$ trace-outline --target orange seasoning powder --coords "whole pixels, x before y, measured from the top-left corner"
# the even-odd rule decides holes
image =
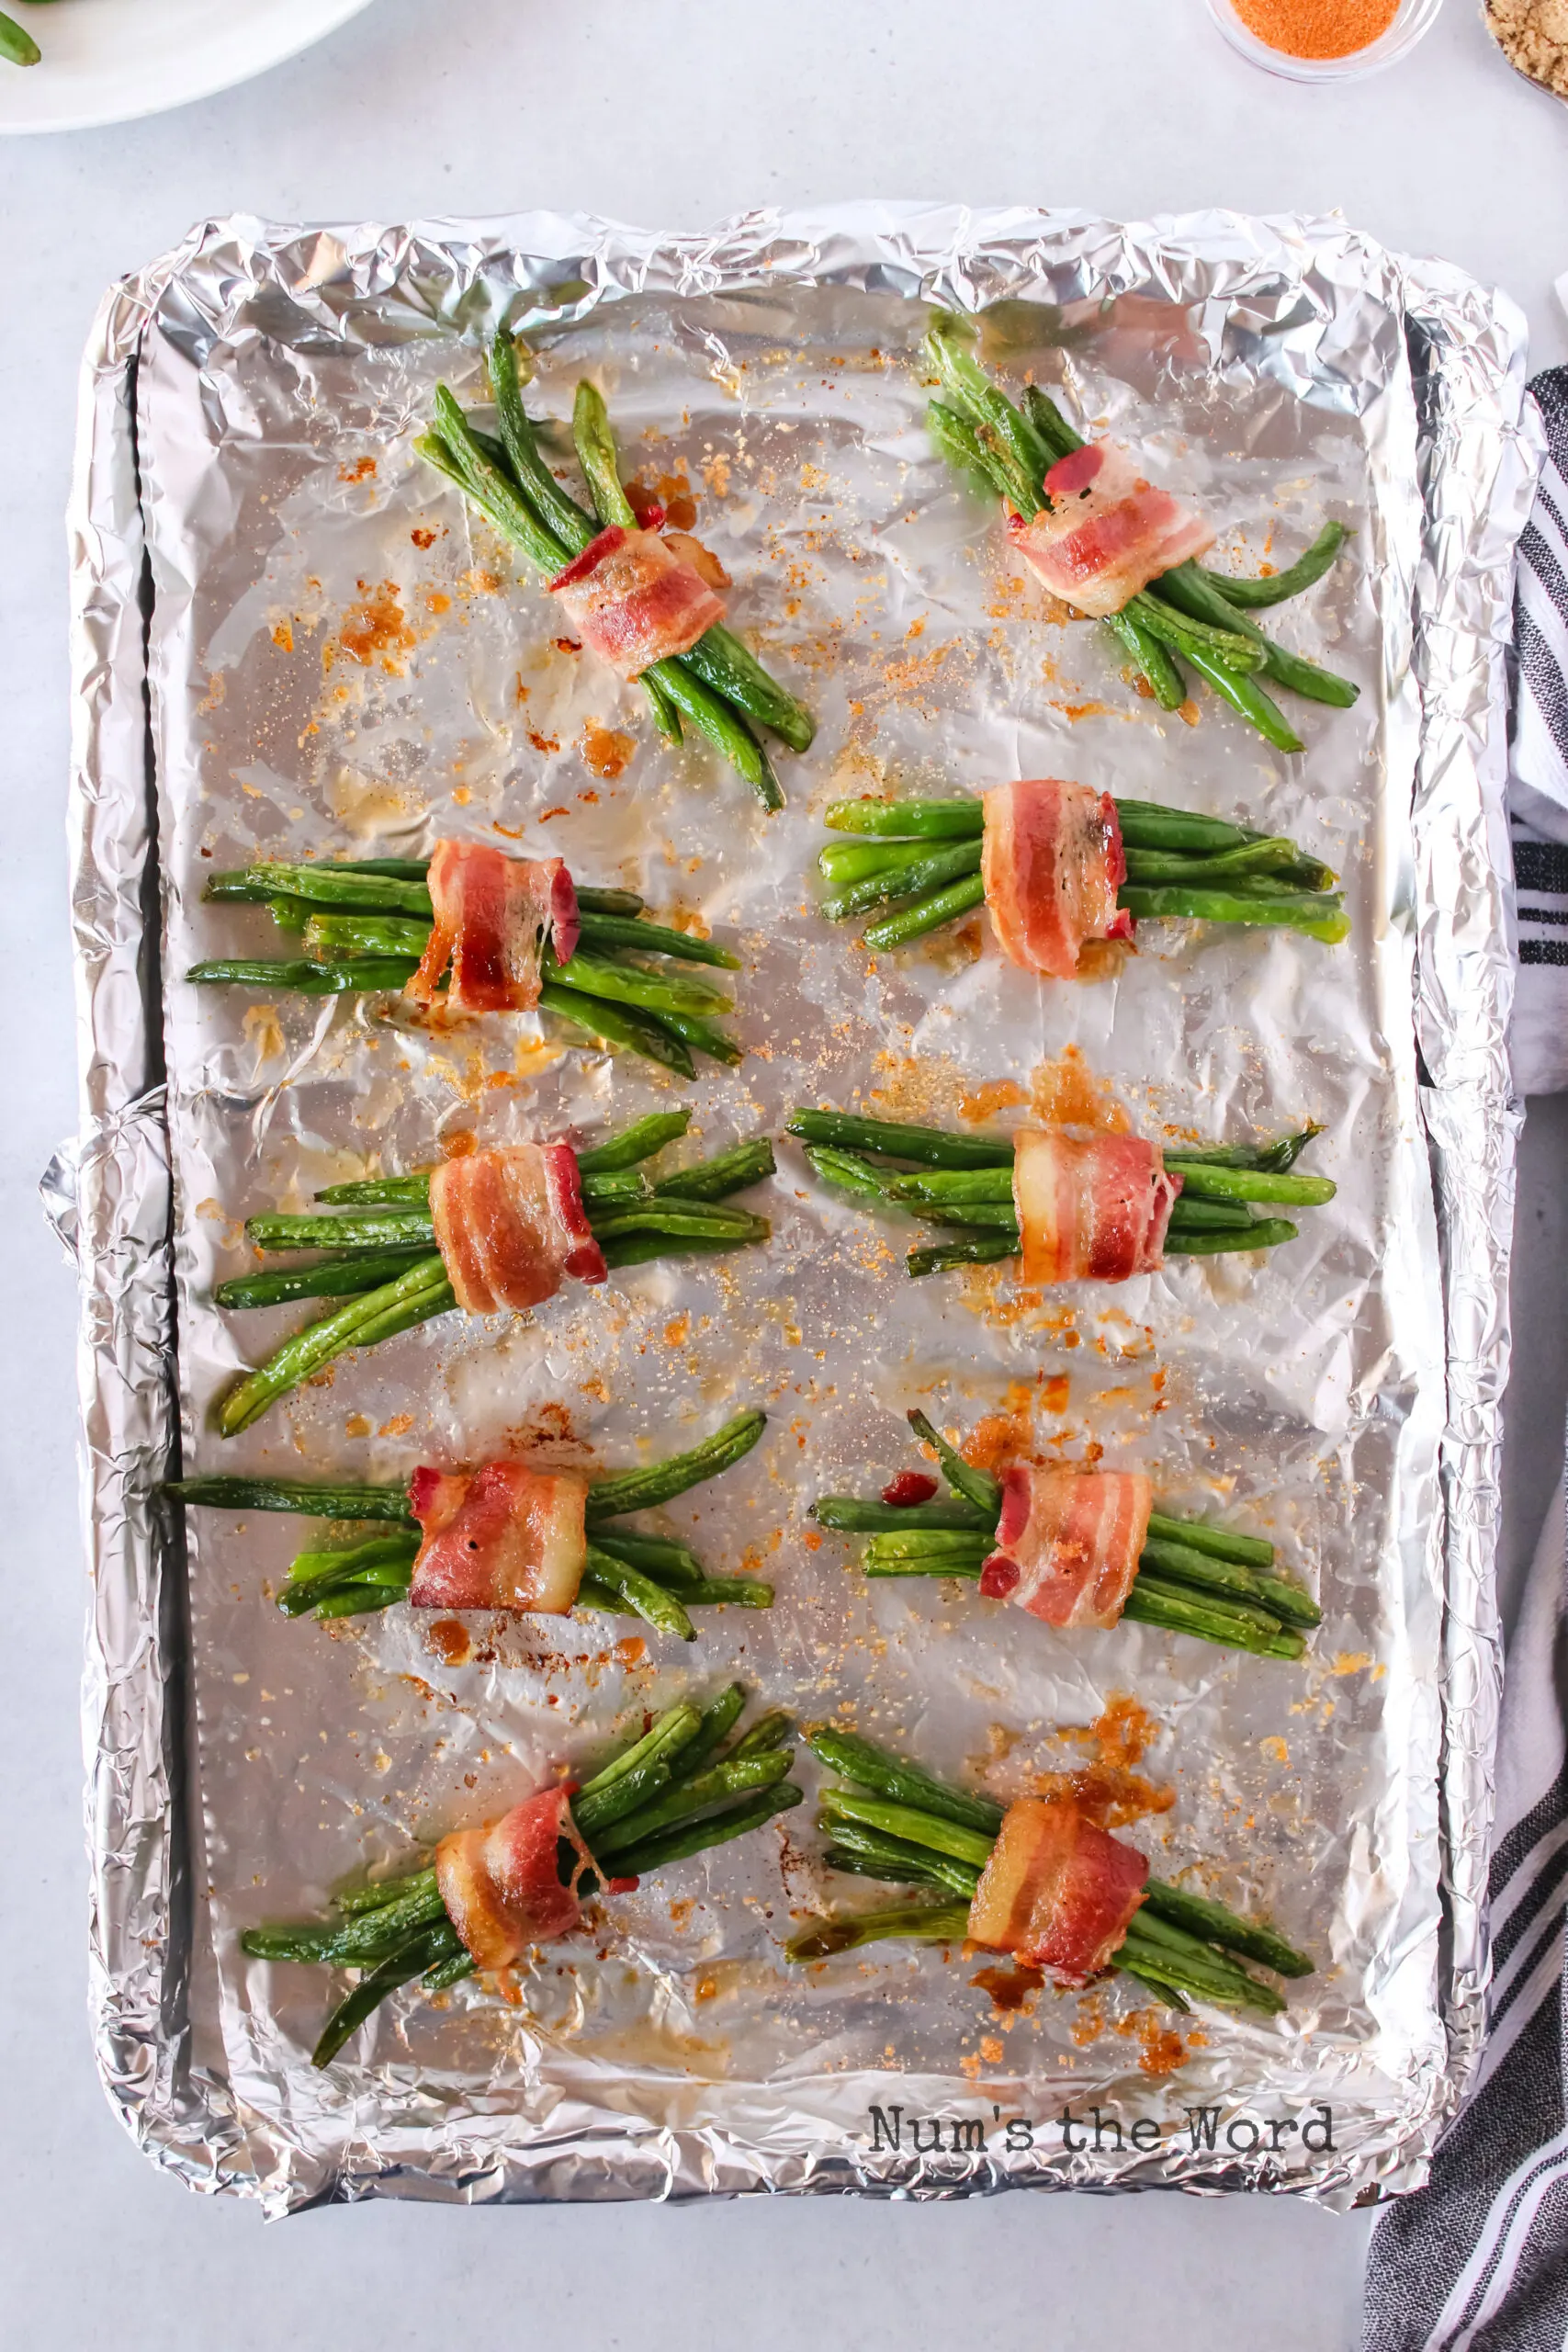
[[[1283,54],[1308,60],[1331,60],[1353,54],[1371,45],[1389,28],[1397,12],[1398,0],[1234,0],[1238,17],[1258,40]]]

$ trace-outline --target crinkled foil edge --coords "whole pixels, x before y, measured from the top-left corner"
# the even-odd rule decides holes
[[[85,352],[69,530],[73,579],[72,875],[81,1085],[80,1131],[44,1178],[51,1221],[79,1261],[84,1517],[92,1581],[83,1699],[91,1882],[89,2003],[96,2059],[110,2102],[141,2148],[195,2188],[252,2193],[275,2213],[298,2205],[217,2071],[197,2058],[191,1987],[203,1930],[184,1781],[183,1572],[177,1531],[156,1500],[178,1443],[156,921],[156,824],[145,720],[144,569],[133,428],[136,357],[146,323],[191,266],[222,243],[314,255],[293,292],[384,300],[419,254],[434,249],[472,287],[504,254],[513,287],[531,281],[512,255],[539,256],[542,311],[558,321],[650,284],[697,291],[818,279],[923,294],[937,277],[962,291],[969,265],[1070,240],[1089,287],[1130,253],[1144,284],[1215,254],[1287,271],[1318,265],[1383,277],[1399,289],[1419,409],[1424,536],[1415,616],[1421,718],[1414,812],[1421,1099],[1438,1202],[1448,1348],[1441,1544],[1445,1601],[1441,1804],[1446,1921],[1438,1982],[1450,2055],[1446,2098],[1401,2143],[1347,2156],[1300,2190],[1336,2207],[1416,2187],[1475,2062],[1484,2029],[1487,1974],[1484,1899],[1502,1654],[1494,1589],[1517,1105],[1509,1077],[1511,872],[1504,807],[1506,675],[1515,545],[1529,514],[1540,452],[1524,393],[1525,323],[1513,303],[1442,264],[1388,256],[1337,220],[1258,220],[1215,212],[1115,228],[1072,214],[863,205],[818,215],[753,212],[702,236],[666,237],[580,216],[305,232],[245,219],[198,224],[179,247],[110,289]],[[331,2196],[401,2195],[481,2201],[826,2190],[945,2197],[1016,2185],[1072,2186],[1055,2165],[850,2162],[810,2146],[757,2151],[713,2129],[491,2151],[468,2163],[457,2148],[408,2149],[397,2168],[334,2183]],[[1233,2177],[1182,2171],[1182,2186],[1212,2192]],[[1154,2159],[1117,2185],[1169,2178]]]

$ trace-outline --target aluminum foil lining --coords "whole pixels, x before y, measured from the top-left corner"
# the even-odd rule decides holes
[[[1484,1871],[1500,1652],[1491,1590],[1513,1150],[1502,678],[1514,547],[1534,485],[1518,314],[1453,270],[1389,255],[1342,224],[1209,215],[1122,227],[1075,215],[857,207],[670,238],[569,217],[333,231],[211,222],[108,296],[87,354],[74,503],[74,897],[84,1087],[82,1136],[50,1173],[53,1213],[79,1252],[91,1611],[85,1692],[95,2037],[110,2098],[147,2151],[196,2186],[252,2193],[271,2211],[367,2193],[513,2200],[836,2188],[942,2196],[1010,2184],[1288,2188],[1337,2205],[1416,2185],[1475,2054],[1485,2007]],[[1156,2018],[1129,1985],[997,2007],[963,1958],[890,1946],[799,1973],[779,1946],[830,1894],[807,1812],[653,1881],[515,1985],[396,2001],[327,2075],[308,2067],[327,1978],[243,1961],[236,1936],[505,1803],[671,1699],[739,1675],[807,1720],[835,1714],[1009,1795],[1074,1758],[1115,1693],[1134,1692],[1158,1729],[1140,1769],[1175,1801],[1135,1826],[1156,1865],[1275,1917],[1321,1963],[1277,2022]],[[449,1138],[602,1129],[689,1091],[697,1152],[825,1101],[957,1120],[985,1101],[1118,1107],[1142,1129],[1222,1137],[1322,1119],[1314,1160],[1341,1188],[1289,1250],[1021,1305],[1005,1281],[903,1282],[899,1238],[825,1197],[784,1148],[766,1253],[644,1270],[507,1325],[445,1320],[338,1368],[226,1447],[208,1426],[214,1395],[300,1313],[221,1318],[210,1285],[246,1262],[239,1220],[359,1170],[426,1164]],[[518,1023],[419,1028],[379,1003],[322,1005],[182,983],[197,956],[265,952],[263,916],[201,903],[203,875],[254,854],[413,854],[446,830],[566,854],[581,880],[630,885],[738,942],[743,1066],[686,1090]],[[670,1513],[716,1566],[763,1567],[777,1608],[707,1614],[690,1651],[635,1629],[491,1628],[454,1664],[407,1611],[319,1629],[269,1606],[299,1526],[193,1512],[187,1538],[157,1498],[172,1464],[385,1478],[524,1441],[615,1464],[689,1439],[750,1400],[773,1416],[760,1453]],[[1362,683],[1351,714],[1292,704],[1309,748],[1288,762],[1207,699],[1194,729],[1133,695],[1099,631],[1044,615],[925,439],[917,347],[928,301],[987,310],[987,346],[1198,497],[1238,565],[1292,554],[1333,514],[1358,533],[1327,582],[1274,616],[1281,634]],[[1037,991],[970,931],[877,967],[810,906],[821,806],[846,791],[964,787],[1043,772],[1289,830],[1344,873],[1353,944],[1153,926],[1114,978]],[[643,478],[682,485],[738,583],[731,616],[816,708],[821,729],[772,820],[707,757],[657,747],[635,695],[561,646],[536,589],[411,447],[438,378],[482,399],[481,338],[503,317],[537,348],[533,409],[564,420],[578,375],[595,375]],[[1322,1596],[1325,1622],[1305,1668],[1260,1664],[1133,1627],[1067,1643],[939,1586],[869,1587],[803,1516],[810,1498],[908,1463],[903,1410],[917,1400],[955,1431],[992,1414],[1041,1455],[1150,1464],[1168,1501],[1269,1531]]]

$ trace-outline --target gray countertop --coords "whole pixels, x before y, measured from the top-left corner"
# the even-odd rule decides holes
[[[10,1528],[6,1567],[14,1693],[0,1721],[9,1798],[0,1832],[7,1919],[0,2017],[7,2122],[0,2137],[0,2345],[150,2352],[429,2346],[452,2326],[538,2352],[578,2344],[659,2352],[726,2339],[746,2352],[814,2344],[888,2352],[982,2313],[987,2335],[1028,2343],[1112,2316],[1117,2337],[1191,2352],[1246,2332],[1281,2352],[1338,2352],[1353,2341],[1368,2223],[1280,2201],[1019,2197],[920,2208],[823,2200],[694,2209],[537,2210],[489,2216],[389,2204],[315,2213],[267,2231],[248,2208],[190,2197],[136,2156],[97,2090],[84,2023],[85,1904],[77,1689],[83,1587],[74,1492],[72,1281],[36,1209],[36,1176],[75,1115],[62,830],[68,714],[63,529],[78,356],[103,286],[176,240],[196,217],[243,209],[289,220],[493,213],[543,204],[691,229],[748,206],[875,195],[1063,204],[1124,217],[1220,204],[1259,212],[1333,209],[1393,246],[1439,254],[1511,291],[1529,314],[1535,366],[1568,357],[1551,279],[1568,266],[1568,111],[1515,77],[1485,38],[1473,0],[1452,0],[1424,48],[1392,73],[1334,93],[1258,75],[1224,48],[1196,0],[994,0],[983,13],[940,0],[584,0],[550,10],[514,0],[382,0],[331,40],[244,88],[147,123],[0,146],[0,445],[6,452],[0,638],[6,652],[6,944],[18,1004],[6,1030],[0,1153],[12,1240],[6,1293],[20,1326],[0,1358]],[[1561,1466],[1568,1346],[1562,1188],[1568,1099],[1534,1106],[1518,1197],[1518,1351],[1506,1481],[1505,1591],[1529,1554]]]

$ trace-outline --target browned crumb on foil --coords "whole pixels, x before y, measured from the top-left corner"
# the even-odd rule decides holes
[[[1568,99],[1568,0],[1486,0],[1485,15],[1489,30],[1511,64],[1525,76],[1556,96]]]

